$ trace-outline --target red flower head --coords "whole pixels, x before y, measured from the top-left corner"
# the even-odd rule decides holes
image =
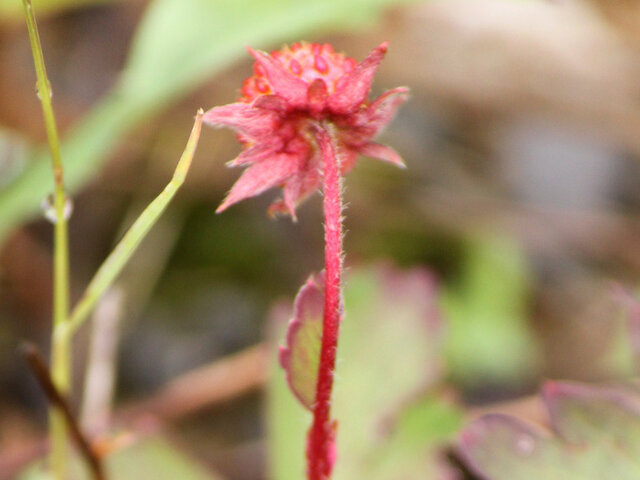
[[[317,143],[315,133],[318,125],[323,123],[332,125],[331,131],[339,154],[340,171],[343,175],[352,168],[359,154],[387,161],[403,167],[401,157],[391,148],[371,141],[391,120],[400,104],[406,99],[408,90],[403,87],[390,90],[370,103],[368,96],[374,74],[387,49],[386,41],[373,50],[366,59],[359,64],[353,59],[334,52],[331,44],[297,44],[269,54],[247,48],[255,60],[254,75],[246,79],[238,102],[211,109],[204,116],[204,122],[214,126],[226,126],[235,130],[246,149],[229,164],[233,166],[249,165],[217,210],[219,212],[242,200],[259,194],[275,186],[283,187],[283,198],[272,205],[269,212],[287,212],[295,219],[295,207],[321,185],[324,166],[321,150]]]

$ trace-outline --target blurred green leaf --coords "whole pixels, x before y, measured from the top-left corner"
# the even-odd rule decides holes
[[[412,479],[428,478],[439,469],[436,445],[456,431],[460,422],[460,413],[442,400],[423,395],[425,389],[439,381],[441,374],[441,327],[435,311],[435,295],[433,279],[423,270],[401,272],[386,268],[352,272],[346,280],[345,295],[346,316],[341,326],[333,404],[333,416],[338,422],[337,444],[338,457],[333,478],[340,480],[366,478],[370,480],[396,478]],[[300,480],[304,471],[306,433],[312,418],[288,390],[282,370],[278,368],[272,377],[269,392],[268,412],[271,479],[277,480]]]
[[[70,190],[76,190],[97,175],[108,154],[126,133],[239,58],[249,58],[244,49],[246,45],[262,48],[299,37],[363,25],[375,19],[385,5],[409,2],[404,0],[156,0],[150,5],[137,31],[129,57],[120,82],[67,136],[62,148],[66,180]],[[0,191],[0,239],[9,230],[35,213],[41,201],[53,186],[48,157],[44,152],[36,156],[21,176]]]
[[[407,409],[401,416],[390,440],[376,451],[370,458],[371,468],[375,473],[373,477],[381,480],[400,478],[408,480],[450,478],[445,475],[447,467],[444,457],[438,455],[443,445],[449,442],[462,425],[462,419],[461,412],[449,403],[437,398],[426,398],[422,402]]]
[[[543,393],[546,406],[550,414],[552,426],[556,436],[550,436],[546,431],[507,415],[487,415],[475,421],[461,434],[461,453],[475,472],[488,480],[599,480],[606,479],[627,480],[640,479],[640,394],[629,388],[607,388],[567,383],[548,383]]]
[[[608,290],[609,304],[609,316],[606,317],[607,329],[610,333],[611,337],[608,342],[604,344],[606,348],[599,354],[596,365],[604,371],[607,378],[631,378],[638,373],[639,359],[638,354],[640,327],[638,314],[640,310],[632,311],[631,305],[626,306]]]
[[[513,242],[503,238],[479,237],[469,241],[459,283],[445,292],[442,304],[449,331],[447,354],[448,363],[453,377],[464,385],[472,387],[487,383],[517,385],[527,382],[535,372],[539,353],[526,319],[526,306],[528,283],[526,264],[522,253]]]
[[[31,0],[35,10],[40,16],[43,15],[56,13],[66,9],[70,9],[93,5],[115,2],[120,0]],[[14,22],[24,22],[23,15],[23,10],[21,2],[14,0],[0,0],[0,23],[9,21]]]
[[[183,454],[160,436],[155,436],[136,441],[133,445],[126,447],[107,457],[105,466],[109,478],[120,480],[139,480],[143,479],[164,480],[219,480],[223,478],[211,473]],[[19,477],[19,480],[46,480],[51,477],[41,469],[41,465],[33,465]],[[73,479],[90,479],[77,458],[73,466]]]
[[[209,472],[177,450],[161,437],[151,437],[135,444],[131,447],[125,449],[110,457],[107,465],[114,479],[123,480],[136,480],[147,478],[157,480],[218,480],[222,478]]]
[[[0,128],[0,190],[3,186],[12,182],[22,171],[25,167],[26,163],[31,147],[24,138],[16,132],[6,129]]]

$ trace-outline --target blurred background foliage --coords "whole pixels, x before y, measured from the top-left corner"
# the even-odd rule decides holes
[[[73,288],[76,297],[125,228],[166,183],[183,148],[196,109],[232,102],[252,66],[245,45],[269,50],[299,39],[329,43],[360,60],[383,39],[391,46],[374,85],[377,92],[402,84],[410,86],[413,97],[382,137],[406,159],[406,172],[364,159],[346,180],[347,264],[353,273],[351,304],[374,306],[380,297],[371,264],[384,261],[402,268],[428,268],[438,280],[441,323],[437,349],[429,335],[416,339],[417,346],[395,346],[395,368],[420,376],[438,364],[440,374],[428,391],[418,394],[414,385],[397,387],[400,414],[380,445],[362,445],[352,458],[375,458],[382,478],[393,478],[393,468],[406,466],[401,478],[457,478],[464,473],[439,470],[443,457],[429,445],[452,440],[460,423],[480,406],[532,393],[545,376],[598,381],[624,378],[634,373],[623,310],[610,291],[612,280],[633,288],[640,272],[640,163],[640,74],[639,2],[632,0],[432,0],[427,2],[382,0],[64,0],[34,0],[61,132],[68,184],[75,191],[71,233]],[[289,303],[308,274],[322,266],[321,206],[317,195],[300,209],[299,223],[265,217],[268,196],[245,202],[218,216],[213,211],[239,173],[224,166],[240,150],[231,132],[207,130],[203,134],[188,182],[117,283],[116,307],[118,348],[114,415],[143,437],[159,430],[177,446],[180,465],[185,451],[210,471],[236,480],[268,478],[267,445],[280,418],[271,401],[264,421],[265,350],[244,350],[269,338],[271,354],[281,340],[267,313],[279,299]],[[40,203],[52,186],[27,36],[18,0],[0,1],[0,478],[41,453],[46,404],[15,349],[22,339],[34,340],[46,351],[50,325],[51,227],[41,218]],[[366,329],[346,336],[340,365],[346,378],[367,378],[369,360],[350,361],[348,350],[379,339]],[[277,411],[295,425],[282,445],[297,443],[307,421],[283,395]],[[76,407],[87,406],[80,394],[91,332],[86,329],[77,340]],[[137,447],[152,456],[149,465],[173,459],[163,439]],[[422,349],[435,356],[422,365],[401,360]],[[282,447],[281,453],[302,462],[302,448]],[[346,461],[343,479],[367,471]],[[276,392],[283,375],[275,368],[269,392]],[[429,465],[415,461],[414,452],[429,452]],[[526,401],[519,413],[536,416]],[[382,371],[381,388],[390,379]]]

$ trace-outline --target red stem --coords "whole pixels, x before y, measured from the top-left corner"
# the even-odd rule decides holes
[[[332,137],[326,126],[320,126],[315,132],[316,140],[323,156],[324,169],[323,176],[323,204],[325,220],[325,287],[322,342],[312,426],[309,432],[307,451],[309,480],[329,480],[335,456],[334,435],[334,426],[330,419],[330,403],[333,384],[333,375],[335,367],[338,333],[342,310],[341,291],[342,251],[342,211],[341,184],[339,161],[336,154],[336,147]]]

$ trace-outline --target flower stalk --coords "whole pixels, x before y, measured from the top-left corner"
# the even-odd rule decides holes
[[[336,152],[335,142],[330,132],[330,125],[322,125],[314,133],[324,161],[323,194],[325,257],[325,289],[321,349],[315,400],[313,412],[313,421],[309,434],[307,451],[309,480],[323,480],[330,477],[332,467],[335,460],[334,441],[335,424],[331,422],[330,407],[340,322],[342,315],[342,293],[341,289],[343,256],[342,243],[342,193],[339,158]]]
[[[53,290],[53,331],[51,349],[51,376],[57,390],[66,396],[69,392],[71,387],[71,340],[64,327],[68,319],[69,301],[69,260],[67,215],[65,211],[67,200],[64,185],[64,171],[60,151],[59,137],[52,105],[52,93],[46,71],[38,30],[30,0],[23,0],[23,4],[37,79],[36,88],[41,104],[51,158],[54,183],[53,205],[54,213],[54,267]],[[52,407],[50,413],[51,449],[50,460],[55,479],[62,480],[67,479],[68,433],[64,418],[56,408]]]

